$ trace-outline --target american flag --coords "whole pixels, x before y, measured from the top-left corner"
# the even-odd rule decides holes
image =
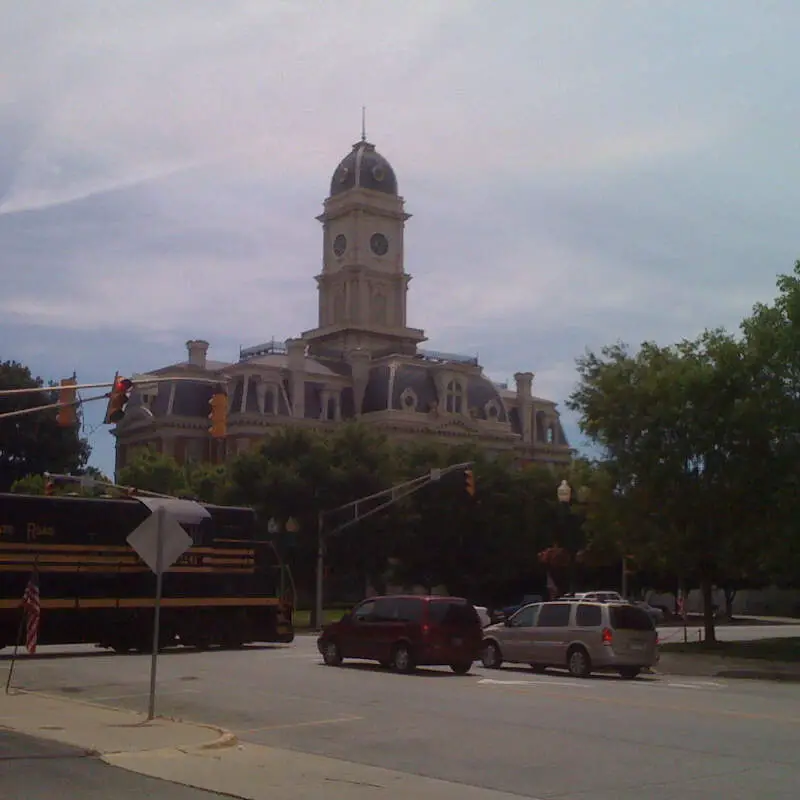
[[[26,647],[29,653],[35,653],[38,639],[41,607],[38,580],[38,573],[35,568],[30,577],[23,596],[23,601],[22,605],[26,621]]]

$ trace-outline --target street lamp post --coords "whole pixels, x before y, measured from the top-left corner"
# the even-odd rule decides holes
[[[570,547],[568,525],[570,509],[570,505],[572,497],[572,488],[566,479],[562,479],[557,489],[557,496],[560,512],[559,514],[561,526],[561,530],[562,546],[566,549],[570,559],[569,566],[569,592],[574,592],[574,576],[573,555]]]

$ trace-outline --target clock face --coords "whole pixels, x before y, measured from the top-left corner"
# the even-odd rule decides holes
[[[374,233],[370,240],[370,245],[372,250],[376,255],[381,256],[385,255],[388,251],[389,244],[386,236],[381,233]]]
[[[346,237],[342,234],[338,234],[335,238],[333,244],[333,251],[337,257],[341,257],[344,253],[346,249],[347,245]]]

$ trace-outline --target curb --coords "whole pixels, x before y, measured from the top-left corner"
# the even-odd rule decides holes
[[[791,683],[800,683],[800,674],[777,671],[751,670],[743,669],[721,669],[714,673],[714,677],[737,679],[758,680],[784,682]]]
[[[238,744],[238,739],[235,734],[221,727],[192,721],[187,721],[177,718],[157,715],[153,721],[162,721],[193,726],[194,727],[208,730],[217,734],[216,738],[208,742],[188,747],[174,744],[173,748],[183,753],[193,749],[208,750],[224,749]],[[141,717],[141,713],[128,709],[116,707],[88,700],[62,696],[46,692],[16,688],[12,690],[14,694],[36,696],[53,700],[93,707],[125,715]],[[115,753],[99,751],[93,748],[86,748],[87,753],[94,756],[112,755]],[[147,724],[148,720],[142,720],[139,724],[143,726]],[[4,726],[0,726],[2,729],[15,730]],[[146,748],[135,752],[148,752]]]

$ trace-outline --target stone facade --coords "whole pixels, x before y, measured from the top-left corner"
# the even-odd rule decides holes
[[[569,462],[571,452],[554,402],[532,394],[533,372],[516,373],[514,389],[488,380],[476,358],[420,349],[425,332],[407,326],[407,293],[411,276],[404,270],[403,239],[408,215],[391,165],[364,139],[356,144],[335,170],[320,220],[323,230],[323,270],[318,277],[318,327],[292,339],[243,348],[236,362],[210,361],[207,341],[188,341],[186,360],[133,377],[140,381],[150,376],[160,380],[149,385],[137,384],[124,419],[115,427],[117,471],[125,465],[133,449],[147,444],[183,463],[189,460],[220,463],[256,444],[271,427],[292,425],[328,428],[354,418],[377,427],[394,440],[430,439],[446,443],[475,442],[491,452],[514,452],[523,460],[558,466]],[[216,381],[227,388],[229,407],[226,439],[214,440],[208,433],[209,402]]]

